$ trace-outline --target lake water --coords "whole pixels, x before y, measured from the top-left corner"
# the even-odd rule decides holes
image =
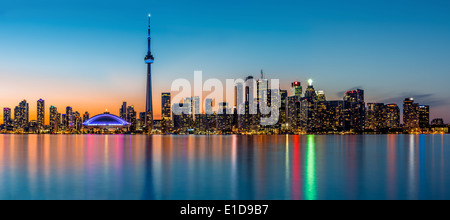
[[[85,199],[208,200],[255,200],[376,199],[450,199],[450,135],[375,135],[353,136],[288,135],[272,136],[137,136],[115,135],[0,135],[0,199]]]

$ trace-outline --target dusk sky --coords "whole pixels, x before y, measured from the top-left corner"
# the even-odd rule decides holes
[[[193,79],[194,70],[203,70],[203,79],[216,78],[223,80],[230,78],[244,78],[250,75],[258,77],[262,68],[268,77],[280,79],[282,89],[289,89],[289,83],[298,79],[305,87],[309,78],[313,78],[315,90],[324,90],[328,100],[340,100],[346,90],[357,88],[364,89],[367,103],[373,102],[396,103],[401,107],[404,97],[414,97],[418,103],[431,105],[431,118],[443,117],[446,123],[450,122],[450,1],[410,0],[291,0],[270,1],[260,0],[203,0],[193,1],[171,0],[124,1],[52,0],[31,1],[25,0],[10,1],[2,0],[0,4],[0,107],[14,108],[24,98],[30,103],[30,120],[36,119],[36,101],[41,98],[46,101],[46,123],[48,123],[48,108],[52,105],[58,107],[59,112],[64,113],[66,106],[71,106],[82,114],[88,110],[92,116],[107,110],[116,115],[123,101],[135,106],[138,113],[144,111],[145,101],[146,66],[143,59],[146,53],[148,13],[152,13],[152,52],[155,57],[153,68],[153,94],[155,119],[160,117],[161,92],[170,92],[172,82],[179,78]]]

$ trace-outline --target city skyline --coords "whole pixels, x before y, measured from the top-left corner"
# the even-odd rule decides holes
[[[446,81],[450,68],[446,62],[450,45],[444,40],[450,33],[448,26],[449,16],[442,11],[439,6],[448,2],[440,2],[422,7],[421,1],[412,2],[408,7],[395,2],[383,11],[377,4],[366,6],[355,3],[350,13],[336,20],[334,16],[341,13],[330,10],[335,3],[329,2],[323,9],[312,3],[284,1],[281,5],[270,9],[262,3],[247,13],[238,9],[233,16],[227,17],[225,11],[231,6],[223,5],[223,9],[214,8],[204,14],[187,13],[181,9],[183,4],[168,10],[169,3],[151,2],[151,9],[140,9],[130,6],[122,11],[117,2],[113,2],[109,9],[101,9],[101,3],[88,10],[100,10],[97,15],[81,16],[81,4],[56,3],[45,13],[33,10],[34,4],[23,7],[8,2],[0,11],[0,23],[9,35],[2,35],[5,44],[0,52],[0,72],[7,77],[0,86],[1,97],[0,106],[14,108],[20,100],[26,99],[30,104],[30,120],[37,120],[36,101],[42,98],[45,102],[45,124],[49,123],[49,106],[53,105],[61,109],[70,106],[82,113],[88,111],[94,116],[107,110],[118,116],[118,106],[123,100],[135,106],[138,112],[144,111],[145,87],[145,67],[141,64],[146,42],[144,28],[147,24],[144,18],[150,10],[158,22],[153,22],[153,39],[156,43],[152,51],[158,58],[158,64],[153,67],[154,86],[153,94],[155,119],[160,118],[161,93],[168,92],[171,82],[177,78],[192,79],[194,70],[202,69],[207,77],[223,79],[227,77],[241,78],[247,75],[257,76],[259,69],[265,69],[269,78],[281,78],[281,89],[287,89],[290,96],[289,84],[297,80],[306,85],[307,78],[314,78],[316,89],[325,91],[329,100],[341,100],[345,91],[354,88],[364,89],[367,95],[366,102],[401,103],[405,97],[414,97],[417,101],[431,106],[431,118],[443,118],[446,122],[450,117]],[[23,65],[22,60],[28,50],[39,52],[39,56]],[[241,3],[244,9],[252,9],[252,3]],[[319,21],[315,20],[325,13],[330,13]],[[203,16],[209,17],[211,21],[199,20]],[[422,16],[411,16],[420,10]],[[229,23],[220,22],[224,18],[229,18]],[[280,15],[281,6],[286,15]],[[380,26],[389,21],[389,27]],[[386,16],[382,19],[377,18],[379,14]],[[139,2],[139,7],[149,3]],[[287,5],[293,8],[285,11]],[[30,32],[34,37],[28,39]],[[113,16],[108,15],[121,11]]]

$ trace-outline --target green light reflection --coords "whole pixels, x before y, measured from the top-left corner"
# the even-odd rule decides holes
[[[313,135],[308,135],[307,139],[306,160],[306,165],[305,169],[306,169],[305,175],[306,179],[305,188],[305,199],[308,200],[316,200],[317,198],[316,176],[315,153],[315,136]]]

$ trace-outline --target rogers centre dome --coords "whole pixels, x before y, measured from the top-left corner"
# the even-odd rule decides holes
[[[131,124],[121,118],[117,116],[106,113],[104,114],[98,115],[91,118],[84,122],[83,125],[87,127],[110,128],[116,128],[127,127],[131,125]]]

